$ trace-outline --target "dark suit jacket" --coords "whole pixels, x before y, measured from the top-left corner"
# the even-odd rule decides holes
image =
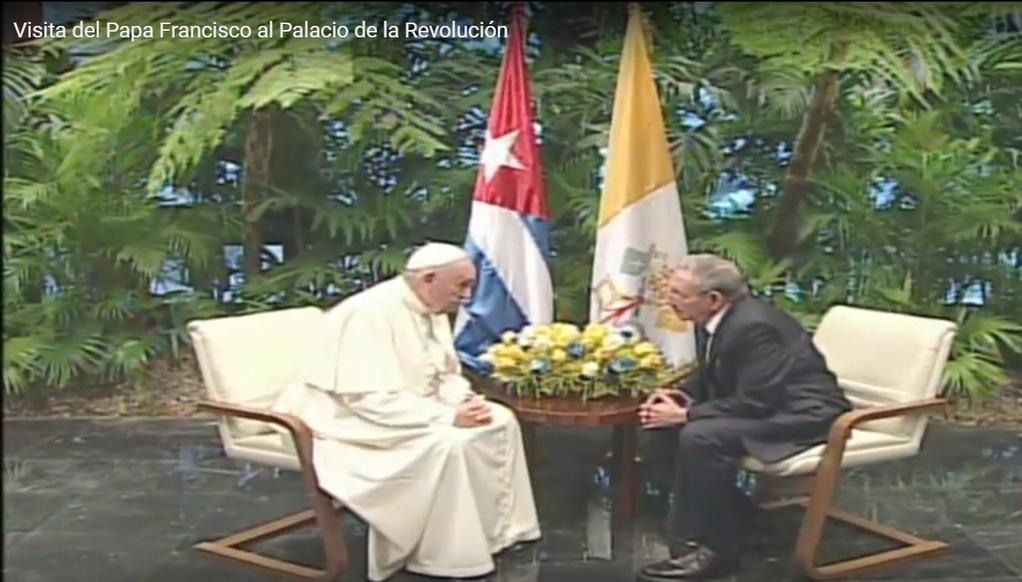
[[[683,388],[695,401],[688,411],[689,422],[715,418],[758,419],[757,423],[747,423],[743,440],[749,453],[765,462],[774,462],[825,441],[831,424],[841,414],[852,408],[821,354],[812,343],[812,338],[796,319],[764,300],[750,296],[734,302],[721,320],[714,335],[708,360],[705,351],[707,337],[704,329],[697,330],[697,354],[700,366]]]

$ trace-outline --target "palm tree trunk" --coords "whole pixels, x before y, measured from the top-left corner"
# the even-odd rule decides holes
[[[250,281],[261,272],[261,258],[263,246],[263,228],[260,220],[253,217],[252,212],[256,206],[266,198],[270,184],[273,141],[273,121],[275,105],[254,112],[246,137],[243,188],[243,203],[242,207],[244,228],[244,264],[245,280]]]
[[[784,185],[771,236],[772,250],[777,258],[784,258],[794,254],[799,242],[799,229],[801,225],[810,174],[814,166],[823,143],[827,118],[837,100],[839,73],[837,69],[830,69],[815,76],[812,96],[793,149],[793,155],[785,176]],[[836,62],[843,62],[848,47],[842,44],[835,47],[834,53]]]

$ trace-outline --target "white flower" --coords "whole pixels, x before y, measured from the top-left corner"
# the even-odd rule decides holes
[[[503,333],[501,337],[502,341],[506,343],[510,343],[514,342],[518,335],[513,331],[510,330]]]
[[[553,347],[553,342],[547,337],[540,337],[535,339],[535,346],[537,349],[544,350]]]
[[[641,327],[637,324],[629,322],[622,325],[617,329],[618,334],[620,334],[627,344],[633,344],[642,340]]]
[[[581,372],[582,376],[589,378],[596,377],[599,371],[599,364],[595,362],[586,362],[583,366]]]

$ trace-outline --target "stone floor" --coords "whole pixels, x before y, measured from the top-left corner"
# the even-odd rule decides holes
[[[217,562],[192,550],[193,544],[302,508],[305,500],[297,475],[251,466],[223,458],[212,420],[103,419],[99,420],[5,420],[3,424],[4,478],[4,579],[13,582],[102,582],[259,581],[273,578]],[[1022,580],[1022,431],[967,429],[934,423],[930,429],[919,458],[849,473],[842,485],[839,502],[848,509],[951,544],[951,553],[859,578],[865,580],[1004,582]],[[545,538],[500,557],[494,582],[629,582],[640,567],[667,554],[658,532],[666,507],[667,474],[661,461],[662,444],[643,434],[639,518],[627,525],[611,520],[607,451],[610,433],[580,429],[541,429],[533,479]],[[750,581],[799,580],[790,558],[799,522],[797,511],[772,516],[752,534],[741,573],[731,580]],[[259,547],[268,553],[314,565],[322,563],[322,549],[312,531],[296,533]],[[825,530],[824,559],[851,557],[879,545],[871,536],[830,526]],[[344,520],[354,564],[348,580],[365,580],[365,526],[349,515]],[[400,573],[394,580],[421,581],[427,579]]]

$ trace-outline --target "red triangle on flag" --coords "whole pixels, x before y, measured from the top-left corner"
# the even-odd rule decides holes
[[[550,219],[545,193],[542,160],[535,136],[532,95],[525,57],[522,24],[523,14],[521,3],[515,3],[508,41],[489,117],[486,138],[481,151],[480,165],[473,199],[539,218]]]

